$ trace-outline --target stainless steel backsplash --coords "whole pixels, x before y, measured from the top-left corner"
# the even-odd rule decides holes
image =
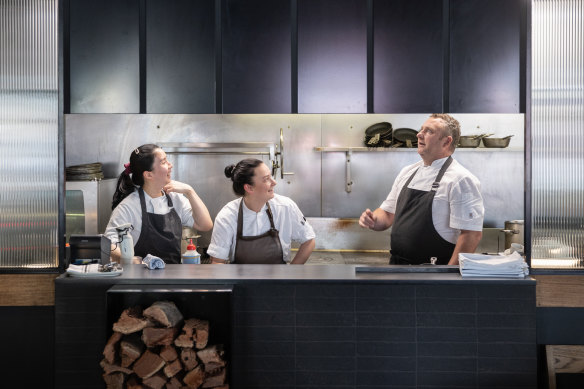
[[[364,131],[369,125],[383,121],[390,121],[394,128],[405,127],[419,129],[429,114],[299,114],[277,115],[191,115],[119,114],[66,114],[66,165],[97,162],[104,164],[105,177],[116,177],[121,173],[132,149],[144,143],[193,142],[272,142],[280,146],[280,127],[284,134],[284,171],[294,173],[281,179],[278,173],[276,191],[295,200],[305,215],[312,218],[357,218],[365,208],[377,208],[389,193],[393,181],[403,166],[420,160],[414,149],[383,152],[354,152],[351,159],[352,192],[345,192],[346,158],[345,152],[320,152],[313,149],[318,146],[337,147],[362,146]],[[497,136],[514,135],[508,149],[480,150],[458,149],[453,156],[480,179],[485,203],[485,227],[503,227],[505,220],[523,219],[524,189],[524,114],[459,114],[454,116],[461,122],[462,134],[493,133]],[[230,180],[223,175],[224,166],[244,159],[245,155],[171,155],[174,179],[191,184],[206,204],[213,218],[226,203],[234,198]],[[317,236],[331,229],[327,223],[315,223]],[[199,245],[206,246],[211,234],[206,232],[199,241]],[[361,237],[357,241],[367,242],[369,238]],[[263,160],[269,164],[268,156],[260,156]]]

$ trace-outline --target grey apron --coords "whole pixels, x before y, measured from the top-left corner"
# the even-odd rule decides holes
[[[266,203],[267,207],[266,211],[272,228],[263,234],[255,236],[243,236],[242,232],[243,226],[243,197],[239,207],[237,227],[236,245],[234,256],[234,263],[239,264],[284,264],[282,247],[279,237],[279,232],[275,227],[271,210],[269,203]]]
[[[449,157],[442,166],[432,186],[430,191],[423,191],[407,188],[418,169],[411,175],[403,187],[398,197],[391,235],[391,255],[390,264],[415,264],[430,263],[430,257],[437,257],[436,264],[447,265],[456,246],[442,238],[435,229],[432,214],[432,203],[442,177],[452,162],[452,157]]]
[[[179,216],[174,208],[170,196],[166,195],[169,208],[171,208],[169,213],[162,215],[147,212],[143,189],[139,187],[139,193],[142,212],[142,226],[140,236],[134,248],[135,255],[143,257],[149,254],[162,258],[166,264],[181,264],[181,252],[182,224]]]

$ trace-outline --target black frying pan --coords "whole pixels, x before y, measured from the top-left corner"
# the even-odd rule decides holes
[[[399,128],[394,130],[393,131],[393,135],[394,141],[397,141],[406,145],[409,143],[413,146],[417,145],[418,140],[417,135],[418,131],[408,128]]]
[[[365,131],[365,137],[364,141],[365,145],[370,147],[381,146],[385,145],[386,142],[382,141],[389,141],[391,144],[392,131],[392,127],[391,123],[387,122],[381,122],[372,125],[368,127]],[[374,143],[369,143],[372,139]]]
[[[380,139],[386,139],[391,137],[392,131],[392,127],[391,123],[387,122],[381,122],[372,125],[368,127],[365,131],[365,136],[371,138],[375,136],[375,135],[380,134]]]

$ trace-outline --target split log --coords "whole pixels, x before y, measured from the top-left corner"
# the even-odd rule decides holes
[[[159,355],[167,362],[171,362],[178,358],[178,355],[176,350],[175,347],[171,346],[172,345],[167,345],[162,348]]]
[[[219,363],[211,362],[203,365],[206,373],[209,374],[215,373],[217,371],[225,367],[225,363]]]
[[[203,383],[202,387],[205,388],[213,388],[224,384],[226,379],[226,369],[221,369],[216,373],[211,375],[207,375],[204,382]]]
[[[143,380],[143,384],[150,388],[155,389],[162,389],[166,383],[167,382],[167,378],[163,375],[159,373]]]
[[[120,372],[115,372],[117,373],[107,374],[103,374],[103,377],[107,387],[107,389],[123,389],[124,377],[124,375]]]
[[[182,365],[179,359],[176,359],[175,361],[166,365],[163,370],[165,375],[169,378],[175,376],[178,372],[182,370]]]
[[[181,313],[173,302],[167,301],[159,301],[154,303],[148,308],[144,312],[144,316],[153,320],[157,322],[166,327],[173,327],[180,323],[184,319]]]
[[[141,356],[144,350],[144,344],[142,343],[138,334],[132,334],[132,336],[125,338],[120,344],[121,367],[128,367]]]
[[[153,375],[161,369],[165,364],[164,360],[157,355],[147,349],[142,356],[135,362],[133,369],[136,374],[142,379],[147,378]]]
[[[207,320],[193,319],[187,319],[183,327],[183,333],[175,340],[175,344],[179,347],[192,347],[196,341],[196,348],[199,349],[205,348],[208,342],[209,332],[209,323]]]
[[[100,362],[100,366],[104,369],[105,374],[110,374],[116,372],[121,372],[121,373],[129,375],[133,373],[133,371],[124,367],[114,364],[108,363],[105,358]]]
[[[207,346],[209,335],[209,321],[203,320],[193,319],[196,320],[196,325],[195,327],[196,331],[194,337],[197,349],[203,349]]]
[[[199,366],[187,373],[183,380],[184,383],[190,388],[199,388],[203,383],[205,374],[201,366]]]
[[[185,348],[193,348],[194,346],[194,342],[192,338],[193,337],[186,334],[181,334],[174,340],[174,344],[178,347]]]
[[[161,345],[168,345],[172,344],[175,337],[178,331],[178,328],[160,328],[150,327],[144,329],[142,333],[142,340],[148,348]]]
[[[126,389],[144,389],[144,386],[139,383],[137,379],[133,374],[128,380],[126,384]]]
[[[114,332],[110,337],[106,344],[106,345],[103,352],[105,359],[108,363],[112,364],[115,362],[115,358],[117,351],[117,346],[122,337],[122,334],[118,332]]]
[[[198,362],[196,356],[196,352],[192,349],[186,348],[181,351],[181,359],[184,365],[186,371],[189,371],[195,368],[198,364]]]
[[[183,386],[179,380],[176,377],[172,377],[167,383],[165,388],[168,389],[181,389]]]
[[[213,363],[224,365],[225,361],[223,359],[224,351],[222,345],[214,345],[199,351],[196,353],[199,358],[204,364]]]
[[[141,307],[133,307],[124,310],[121,315],[119,319],[113,326],[113,330],[120,333],[125,334],[129,334],[137,332],[151,325],[149,321],[142,316],[142,311]]]

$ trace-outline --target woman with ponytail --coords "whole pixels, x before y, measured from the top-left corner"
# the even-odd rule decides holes
[[[133,239],[135,256],[144,257],[149,254],[160,257],[167,263],[173,264],[180,263],[182,230],[183,225],[199,231],[209,231],[212,227],[212,220],[205,205],[191,186],[171,179],[172,164],[167,160],[166,153],[156,144],[145,144],[133,150],[128,163],[124,164],[125,169],[120,175],[112,203],[112,213],[105,234],[113,243],[118,241],[116,227],[131,223],[133,230],[129,231]],[[118,247],[112,253],[113,259],[119,261],[120,251]]]
[[[233,183],[233,191],[240,197],[226,204],[216,217],[211,240],[207,253],[211,256],[213,263],[258,264],[305,264],[315,246],[315,233],[294,201],[287,197],[275,194],[273,189],[276,184],[267,165],[257,159],[245,159],[234,165],[226,166],[224,173]],[[291,240],[302,243],[293,259],[291,256]]]

